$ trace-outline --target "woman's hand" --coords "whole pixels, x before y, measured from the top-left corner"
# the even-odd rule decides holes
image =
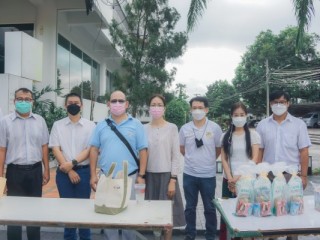
[[[228,180],[228,188],[232,193],[236,193],[236,182],[239,180],[240,176],[235,176],[229,179]]]
[[[175,184],[176,186],[176,180],[172,179],[170,179],[168,186],[168,191],[167,193],[168,199],[172,200],[175,193],[175,188],[176,190]]]

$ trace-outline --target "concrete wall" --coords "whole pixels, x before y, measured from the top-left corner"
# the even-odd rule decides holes
[[[32,81],[29,79],[24,78],[17,76],[9,74],[0,74],[0,97],[1,95],[0,108],[1,108],[4,115],[5,115],[14,111],[14,91],[22,87],[25,87],[31,90],[32,88]]]

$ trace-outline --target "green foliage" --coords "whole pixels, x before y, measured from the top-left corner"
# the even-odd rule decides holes
[[[178,83],[180,84],[176,84],[176,89],[175,94],[178,95],[178,98],[183,100],[187,100],[188,99],[188,95],[186,93],[186,84],[184,84]]]
[[[233,83],[238,94],[248,104],[255,114],[260,115],[265,113],[266,105],[266,60],[268,60],[270,79],[272,74],[282,68],[291,69],[301,69],[301,68],[317,66],[319,63],[319,59],[316,50],[316,45],[319,40],[318,36],[314,34],[309,34],[304,36],[303,44],[301,47],[299,56],[295,54],[295,39],[297,32],[297,28],[292,27],[288,27],[277,35],[273,34],[271,30],[263,31],[256,37],[255,42],[250,46],[248,48],[236,70],[236,74]],[[310,89],[315,89],[319,91],[318,83],[313,83],[301,84],[301,82],[290,82],[290,84],[280,86],[278,82],[271,79],[270,85],[270,92],[280,88],[282,88],[289,92],[290,95],[295,98],[303,96],[311,96],[315,90],[310,91]]]
[[[60,92],[60,88],[56,89],[52,89],[49,85],[39,91],[37,90],[35,86],[33,86],[34,103],[32,112],[37,114],[43,117],[47,125],[49,131],[50,133],[54,122],[63,118],[67,116],[67,114],[64,108],[58,107],[56,106],[54,102],[48,99],[43,99],[44,95],[48,93],[56,92]],[[51,149],[49,149],[49,153],[50,159],[54,159],[54,157]]]
[[[34,98],[33,113],[34,113],[38,114],[44,118],[48,127],[49,131],[50,132],[54,122],[63,118],[67,116],[67,115],[66,111],[62,108],[61,107],[57,107],[54,102],[48,99],[42,99],[44,94],[54,92],[56,91],[49,86],[47,86],[39,91],[34,86],[33,88]]]
[[[187,26],[188,32],[189,32],[193,30],[197,22],[199,17],[201,17],[203,13],[207,6],[207,0],[191,0],[189,9],[188,13]]]
[[[174,32],[175,26],[180,16],[176,10],[167,6],[167,0],[133,0],[131,4],[127,4],[125,8],[126,20],[127,25],[125,30],[121,28],[121,24],[114,20],[109,28],[113,44],[119,47],[122,55],[122,67],[126,70],[124,74],[115,73],[114,77],[115,87],[125,92],[131,105],[132,115],[135,116],[138,110],[145,105],[153,93],[164,93],[165,89],[170,86],[174,78],[176,71],[175,67],[168,72],[165,67],[167,61],[181,56],[184,52],[187,41],[186,33],[182,32]]]
[[[207,115],[209,119],[213,119],[215,117],[217,118],[222,116],[223,115],[230,115],[230,109],[233,103],[240,101],[239,100],[239,98],[233,85],[229,84],[228,81],[224,80],[220,80],[215,82],[208,86],[207,85],[207,90],[206,97],[208,98],[209,104],[209,112]]]
[[[180,99],[175,99],[171,101],[170,102],[166,107],[165,118],[168,121],[177,125],[179,129],[180,129],[182,125],[189,121],[189,107],[188,103],[184,100]]]
[[[296,40],[296,44],[297,50],[300,50],[300,48],[303,43],[303,38],[308,27],[311,21],[312,15],[316,14],[315,13],[313,2],[313,0],[294,0],[292,1],[294,6],[296,18],[298,23],[298,28]]]

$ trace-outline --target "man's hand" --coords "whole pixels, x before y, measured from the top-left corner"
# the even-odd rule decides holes
[[[45,169],[43,173],[43,178],[42,185],[46,185],[50,180],[50,169],[45,170],[47,169]]]
[[[97,187],[98,179],[98,178],[97,174],[93,174],[95,175],[91,175],[90,181],[90,185],[93,191],[95,192]]]
[[[79,183],[81,180],[79,175],[74,170],[70,170],[68,173],[69,178],[72,183],[75,184]]]
[[[67,173],[71,170],[72,170],[73,166],[72,162],[63,162],[59,167],[59,168],[62,172]]]
[[[141,184],[145,184],[145,179],[139,176],[138,176],[136,180],[136,183]]]
[[[307,187],[308,181],[307,176],[302,176],[300,177],[302,181],[303,188],[305,191],[306,185]]]

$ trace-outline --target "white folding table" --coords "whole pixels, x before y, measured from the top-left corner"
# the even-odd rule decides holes
[[[241,217],[235,216],[236,199],[215,199],[214,203],[217,209],[221,214],[227,225],[228,231],[230,237],[264,237],[296,235],[320,234],[320,212],[314,209],[314,196],[304,196],[304,214],[294,216],[290,215],[280,216],[258,217],[251,216],[247,217]]]
[[[135,200],[130,201],[126,210],[116,215],[107,215],[94,212],[94,199],[88,199],[43,198],[31,197],[13,197],[5,196],[0,199],[0,224],[9,225],[41,226],[56,227],[98,228],[112,228],[125,229],[148,230],[160,230],[169,231],[173,229],[172,210],[172,201],[146,201],[138,204]]]

